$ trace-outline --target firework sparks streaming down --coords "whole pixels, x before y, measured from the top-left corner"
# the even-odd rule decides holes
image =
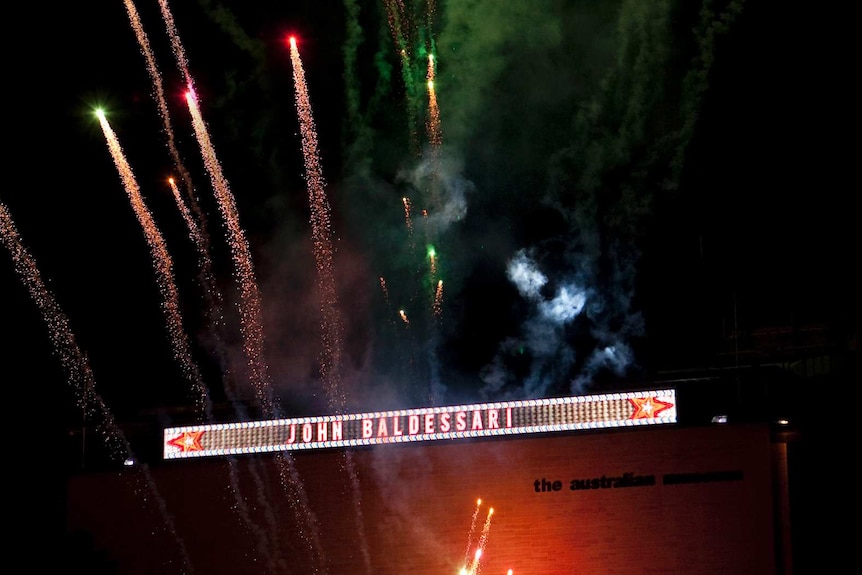
[[[191,176],[182,161],[177,147],[168,106],[164,96],[164,90],[161,75],[155,61],[155,57],[144,29],[140,17],[132,0],[124,0],[124,2],[131,25],[146,62],[146,66],[153,85],[153,95],[156,100],[158,111],[163,124],[163,129],[167,139],[168,150],[176,168],[182,177],[189,207],[194,213],[199,229],[200,241],[209,251],[209,240],[206,228],[206,219],[195,197]],[[175,31],[172,35],[172,42],[175,35]]]
[[[225,395],[232,401],[236,401],[236,396],[231,384],[227,362],[225,358],[226,348],[222,334],[223,329],[221,297],[215,285],[211,261],[198,227],[183,199],[174,178],[167,178],[179,210],[188,228],[190,238],[198,250],[200,260],[199,264],[204,283],[206,296],[210,331],[216,342],[216,349],[225,379]],[[230,487],[235,503],[234,508],[243,521],[258,538],[258,548],[261,554],[266,557],[271,570],[276,571],[276,560],[272,555],[265,533],[253,521],[247,504],[240,494],[240,482],[237,470],[237,461],[230,457],[228,464]],[[268,507],[264,507],[268,512],[267,516],[274,530],[277,523]]]
[[[171,12],[168,6],[167,0],[159,0],[160,13],[164,22],[174,56],[176,64],[181,74],[184,84],[193,90],[194,83],[188,69],[188,61]],[[178,152],[173,144],[174,141],[172,135],[169,140],[172,158],[184,181],[191,206],[200,225],[202,237],[207,253],[209,252],[209,238],[206,226],[206,217],[198,205],[190,175],[183,165]],[[171,136],[172,132],[166,105],[162,106],[164,99],[160,79],[156,86],[156,93],[160,99],[160,108],[166,132]],[[153,62],[151,74],[155,83],[159,75]],[[151,57],[147,62],[154,61]]]
[[[402,22],[406,17],[406,12],[404,4],[402,0],[386,0],[385,5],[389,27],[395,44],[400,52],[406,52],[407,48],[410,44],[409,39],[409,27],[406,31],[402,26]]]
[[[436,280],[437,270],[437,255],[435,247],[433,245],[429,245],[427,251],[428,258],[429,262],[429,268],[430,278],[432,283]]]
[[[412,252],[413,242],[413,226],[411,212],[411,203],[409,198],[403,196],[402,201],[404,207],[405,217],[405,224],[407,231],[411,249]]]
[[[225,392],[228,399],[235,402],[237,397],[230,371],[227,348],[224,332],[226,328],[223,315],[224,299],[215,279],[206,232],[198,224],[186,204],[174,178],[168,178],[168,182],[178,208],[188,229],[189,237],[196,249],[198,256],[199,278],[205,301],[209,331],[215,343],[215,350],[223,375]]]
[[[228,241],[234,265],[236,279],[240,290],[240,312],[244,351],[253,387],[266,415],[271,416],[277,412],[263,351],[264,347],[260,297],[247,239],[240,225],[234,197],[224,176],[199,107],[192,77],[189,72],[187,57],[166,0],[159,0],[160,12],[166,27],[177,66],[187,87],[186,99],[192,118],[193,127],[203,160],[216,196],[218,206],[228,233]]]
[[[209,174],[228,233],[228,240],[241,293],[240,310],[244,350],[257,395],[267,416],[275,415],[276,407],[263,354],[263,330],[261,316],[260,296],[255,277],[249,245],[240,225],[235,200],[223,175],[194,94],[190,88],[186,97],[192,116],[195,131],[206,168]],[[309,533],[303,532],[303,537],[317,557],[320,557],[316,519],[308,506],[303,486],[295,468],[292,456],[288,453],[279,454],[278,462],[281,468],[282,487],[294,492],[290,500],[293,511],[304,520],[309,527]]]
[[[342,388],[340,374],[342,363],[342,325],[333,268],[333,254],[330,206],[325,193],[325,181],[318,149],[318,140],[302,63],[295,38],[290,36],[289,41],[295,91],[295,99],[301,134],[305,173],[311,215],[312,237],[323,321],[322,330],[324,354],[320,369],[330,407],[337,413],[343,413],[346,408],[346,397]],[[349,452],[344,452],[342,461],[344,469],[351,482],[352,493],[360,543],[360,549],[363,554],[366,570],[370,572],[370,555],[365,537],[359,492],[359,482],[352,456]]]
[[[419,111],[417,92],[413,79],[413,73],[411,64],[412,48],[411,32],[412,27],[410,15],[405,8],[403,0],[385,0],[385,6],[388,23],[395,47],[399,56],[402,79],[404,85],[409,116],[408,126],[409,130],[409,137],[413,153],[419,156],[419,136],[415,120]]]
[[[471,566],[467,572],[470,575],[477,575],[480,567],[480,560],[486,546],[490,528],[491,519],[494,512],[494,508],[489,508],[489,510],[481,532]]]
[[[198,247],[198,252],[202,251],[202,243],[201,230],[191,213],[184,200],[174,178],[171,177],[167,180],[178,208],[188,228],[190,238],[196,247]]]
[[[206,217],[200,207],[195,194],[191,176],[182,161],[177,147],[169,110],[165,97],[161,74],[156,64],[155,57],[138,12],[132,0],[125,0],[124,4],[137,40],[145,59],[147,69],[153,85],[153,93],[166,137],[168,150],[175,166],[181,177],[185,194],[184,199],[174,178],[170,178],[169,182],[178,207],[189,230],[190,237],[198,253],[199,280],[205,300],[210,332],[216,340],[216,349],[223,372],[229,373],[223,341],[223,298],[216,285],[210,257],[210,239],[208,234]],[[178,62],[184,62],[184,57],[179,39],[173,27],[173,21],[165,3],[161,9],[167,23],[172,45]],[[185,79],[188,75],[183,64],[183,75]],[[230,384],[226,382],[225,389],[229,388]]]
[[[440,204],[439,181],[439,149],[442,143],[442,137],[438,104],[434,84],[436,65],[433,53],[428,55],[427,72],[426,76],[429,101],[426,129],[430,146],[429,156],[430,174],[430,199],[431,205],[436,207]],[[437,255],[434,246],[428,246],[430,284],[434,285],[437,280]],[[442,315],[442,282],[438,282],[436,291],[433,300],[432,309],[438,320]],[[427,15],[431,18],[433,12],[431,6]]]
[[[437,287],[435,293],[434,301],[433,306],[433,310],[436,317],[440,318],[442,315],[443,291],[443,281],[438,279]]]
[[[436,9],[436,0],[426,0],[426,11],[427,19],[429,27],[433,21],[435,15]]]
[[[168,6],[167,0],[159,0],[159,5],[162,17],[165,24],[177,65],[182,75],[184,83],[191,88],[193,84],[188,68],[188,61],[186,57],[184,49],[174,22],[172,14]]]
[[[475,535],[478,519],[478,517],[482,501],[481,498],[477,500],[475,509],[472,515],[470,527],[468,532],[467,543],[464,560],[465,566],[469,563],[470,557],[470,550],[472,546]]]
[[[35,260],[24,245],[8,210],[0,201],[0,241],[9,251],[13,260],[15,271],[28,290],[49,330],[49,335],[55,352],[68,376],[68,382],[72,388],[76,403],[86,419],[93,423],[97,432],[101,435],[110,457],[119,462],[135,462],[135,457],[122,430],[118,426],[112,413],[96,389],[95,379],[87,357],[79,347],[67,317],[45,284]],[[146,466],[136,466],[135,481],[143,481],[148,492],[152,496],[170,534],[170,540],[176,543],[184,565],[189,573],[194,572],[185,546],[167,509],[166,504]]]
[[[176,61],[187,87],[186,100],[191,114],[194,131],[205,167],[208,174],[227,233],[227,239],[234,266],[234,275],[239,287],[240,295],[239,308],[243,348],[250,379],[265,416],[272,417],[279,411],[272,388],[267,365],[264,358],[264,337],[261,313],[261,300],[248,241],[240,224],[235,199],[224,176],[199,107],[193,81],[189,73],[187,59],[166,0],[159,0],[160,10],[168,32]],[[292,509],[299,519],[304,519],[309,528],[308,532],[302,530],[302,537],[317,557],[321,556],[316,520],[308,506],[303,487],[295,468],[291,454],[281,454],[279,458],[283,488],[293,490],[290,499]]]
[[[96,428],[102,435],[111,457],[120,462],[131,456],[131,452],[105,403],[95,389],[95,383],[89,363],[77,343],[66,316],[62,311],[43,281],[35,260],[23,244],[8,210],[4,204],[0,203],[0,239],[11,254],[17,274],[28,289],[31,297],[37,305],[46,325],[50,328],[49,334],[56,354],[69,376],[69,384],[72,386],[76,403],[88,420],[96,422]]]
[[[192,386],[196,405],[207,420],[212,420],[212,407],[208,390],[199,369],[192,356],[190,343],[184,330],[180,312],[179,297],[173,275],[173,263],[163,238],[148,208],[145,204],[134,174],[123,153],[121,146],[104,113],[100,109],[98,117],[112,157],[136,216],[143,230],[152,255],[159,288],[163,299],[162,306],[174,355]]]
[[[341,351],[341,321],[333,272],[333,259],[332,234],[329,203],[325,194],[325,183],[319,156],[317,135],[302,64],[295,38],[291,36],[289,40],[295,90],[295,100],[301,132],[305,172],[311,215],[312,237],[317,268],[323,321],[324,357],[321,363],[321,370],[330,406],[340,413],[345,409],[345,398],[340,385]]]
[[[390,325],[394,327],[396,324],[395,316],[393,312],[388,289],[385,278],[381,276],[379,279],[384,304],[386,305],[387,313],[389,320]]]
[[[234,197],[224,176],[199,108],[196,96],[190,86],[186,98],[193,121],[194,131],[199,144],[204,163],[210,177],[221,214],[228,232],[228,241],[240,290],[240,311],[244,350],[253,385],[267,416],[274,415],[275,405],[266,364],[263,355],[263,329],[262,325],[260,296],[248,243],[240,224]]]
[[[408,247],[409,253],[412,257],[415,255],[416,247],[414,236],[414,228],[412,218],[412,203],[409,197],[404,196],[402,199],[402,203],[404,208],[405,224],[408,240]]]
[[[432,52],[428,57],[427,72],[426,76],[428,96],[428,116],[426,122],[426,130],[430,146],[428,163],[429,167],[430,185],[429,197],[430,205],[435,209],[439,209],[441,200],[440,195],[440,168],[439,153],[442,142],[442,134],[439,110],[434,82],[436,71],[436,62]],[[432,274],[432,283],[434,278]]]
[[[160,74],[138,15],[131,0],[126,0],[127,11],[146,60],[165,133],[167,137],[168,148],[174,164],[182,179],[187,201],[182,196],[174,178],[168,178],[178,208],[189,231],[189,235],[198,255],[199,282],[206,305],[205,310],[210,335],[214,344],[214,352],[219,364],[223,378],[225,395],[235,406],[239,406],[226,342],[224,315],[224,298],[215,280],[210,252],[211,246],[206,216],[199,206],[191,176],[182,161],[175,144],[175,140]],[[276,561],[272,554],[264,532],[252,520],[246,502],[240,494],[239,480],[235,461],[231,458],[229,465],[230,488],[235,502],[234,508],[251,531],[257,534],[259,551],[267,560],[271,570],[277,570]],[[167,30],[176,63],[187,86],[193,85],[188,69],[187,59],[166,0],[159,0],[160,11]],[[271,528],[270,533],[274,533],[277,522],[269,510],[267,514]]]
[[[429,104],[427,126],[428,137],[434,152],[442,143],[442,134],[439,111],[436,92],[434,83],[435,75],[435,60],[433,54],[429,54],[428,58],[427,81]]]

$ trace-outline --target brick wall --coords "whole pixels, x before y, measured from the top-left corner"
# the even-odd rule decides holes
[[[667,426],[529,437],[382,446],[354,451],[348,457],[341,451],[301,452],[284,459],[269,455],[170,461],[152,468],[149,483],[134,471],[73,478],[69,492],[69,530],[93,533],[97,547],[107,553],[122,574],[197,572],[206,574],[289,573],[457,575],[463,566],[470,567],[479,546],[483,549],[475,573],[494,575],[590,575],[609,574],[766,575],[775,574],[769,431],[758,424],[689,428]],[[636,479],[621,487],[609,487],[629,472]]]

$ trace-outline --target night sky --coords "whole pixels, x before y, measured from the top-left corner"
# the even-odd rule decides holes
[[[334,408],[360,410],[601,392],[678,367],[707,367],[729,346],[728,331],[769,326],[826,325],[840,340],[858,333],[860,284],[854,260],[858,239],[852,148],[841,135],[848,120],[838,26],[826,14],[782,12],[758,0],[728,2],[440,1],[429,10],[423,3],[367,2],[198,0],[170,4],[214,149],[235,202],[259,291],[266,387],[274,406],[262,415],[322,414]],[[166,425],[205,419],[192,409],[199,397],[172,346],[151,251],[93,110],[103,108],[166,247],[195,366],[214,405],[254,404],[260,390],[243,354],[242,301],[225,225],[192,128],[183,80],[156,0],[136,3],[164,91],[159,96],[122,0],[26,7],[25,38],[5,49],[7,87],[22,97],[7,108],[14,130],[6,139],[7,178],[0,199],[84,360],[105,409],[120,422],[147,415]],[[58,355],[52,329],[5,249],[1,251],[4,382],[19,415],[75,421],[81,390],[81,362]],[[333,297],[321,296],[301,133],[289,44],[295,34],[308,90],[331,223]],[[196,248],[166,179],[180,172],[170,153],[158,97],[168,104],[172,133],[208,235],[214,283],[205,290]],[[427,54],[435,56],[434,88],[440,123],[430,122]],[[215,293],[223,299],[221,332],[209,329]],[[238,408],[218,416],[235,420],[247,413]]]

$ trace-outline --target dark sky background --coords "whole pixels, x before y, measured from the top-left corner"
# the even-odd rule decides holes
[[[772,326],[826,325],[840,341],[859,332],[858,218],[852,137],[839,20],[814,8],[804,12],[758,0],[706,2],[583,1],[437,2],[432,11],[408,1],[397,19],[384,2],[254,1],[198,0],[170,4],[212,140],[251,250],[261,302],[265,360],[280,414],[320,414],[328,409],[319,365],[327,354],[316,272],[304,162],[287,34],[296,34],[309,93],[332,220],[337,306],[343,352],[338,385],[351,411],[600,392],[681,367],[710,367],[730,347],[730,330]],[[255,399],[243,357],[237,284],[224,225],[191,126],[182,82],[156,0],[136,3],[159,70],[175,139],[207,223],[216,289],[225,297],[223,346],[206,326],[212,307],[201,287],[197,253],[165,178],[179,174],[169,152],[152,80],[122,0],[26,7],[21,27],[27,39],[7,48],[7,87],[22,97],[6,107],[14,133],[7,135],[8,178],[0,199],[70,330],[104,405],[120,421],[154,413],[164,425],[188,421],[194,394],[172,351],[151,252],[92,110],[103,106],[170,254],[186,332],[213,402]],[[5,250],[0,250],[4,382],[19,413],[73,419],[82,381],[57,352],[52,328]],[[428,110],[425,70],[428,49],[436,55],[435,89],[440,115],[440,145],[433,147],[425,128]],[[405,38],[408,71],[399,59],[395,31]],[[434,307],[436,279],[443,280],[443,299]],[[433,270],[425,253],[430,243],[437,253]],[[408,222],[402,197],[413,205]]]

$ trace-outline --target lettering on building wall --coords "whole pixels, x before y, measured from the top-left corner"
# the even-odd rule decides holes
[[[734,470],[732,471],[720,471],[701,473],[671,473],[663,475],[663,484],[669,485],[710,482],[733,481],[744,479],[742,471]]]
[[[596,477],[574,478],[566,482],[560,479],[550,480],[546,478],[535,479],[532,486],[535,493],[543,493],[556,492],[565,490],[572,491],[655,486],[657,483],[655,474],[636,474],[632,472],[626,472],[619,475],[611,475],[605,474]],[[721,470],[717,471],[690,473],[666,473],[661,476],[661,485],[678,485],[711,482],[738,481],[743,479],[743,472],[739,470]]]

